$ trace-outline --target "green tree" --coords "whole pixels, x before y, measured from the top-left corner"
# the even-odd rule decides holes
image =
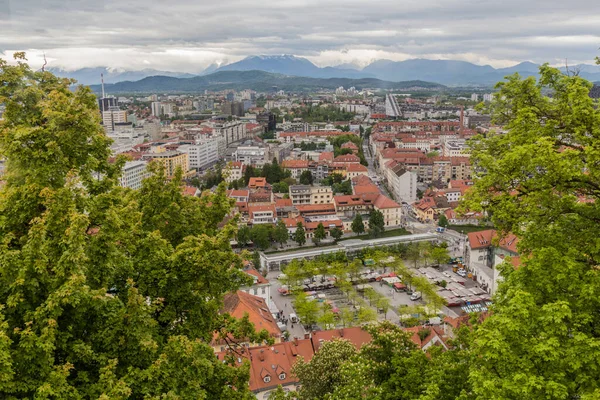
[[[244,185],[246,186],[248,185],[251,178],[254,177],[258,176],[258,175],[253,166],[249,165],[247,165],[246,167],[245,165],[244,175],[243,180],[244,178]]]
[[[372,210],[369,215],[369,230],[372,237],[377,237],[381,235],[385,230],[385,224],[384,217],[382,212],[378,210]]]
[[[319,304],[316,300],[312,299],[308,299],[306,293],[302,291],[298,291],[294,301],[294,308],[302,324],[308,327],[310,327],[316,323],[318,318],[319,310]]]
[[[304,228],[301,222],[299,222],[298,221],[296,230],[293,235],[294,239],[294,241],[296,241],[299,246],[303,246],[306,242],[306,233]]]
[[[269,224],[255,224],[251,230],[251,239],[255,246],[262,250],[268,249],[271,245],[271,241],[273,226]]]
[[[439,217],[438,222],[438,226],[446,228],[450,225],[449,224],[447,217],[443,214],[442,213]]]
[[[237,236],[237,241],[240,246],[245,246],[250,242],[251,238],[251,230],[247,225],[243,225],[238,229]]]
[[[313,235],[312,241],[318,246],[321,241],[326,238],[326,232],[323,224],[319,223]]]
[[[340,369],[344,362],[349,360],[356,355],[356,350],[353,344],[347,340],[339,339],[333,339],[335,340],[323,342],[320,346],[319,350],[308,363],[302,357],[297,361],[292,370],[302,384],[298,394],[301,399],[324,399],[327,394],[331,393],[343,378]]]
[[[289,193],[289,187],[287,183],[283,181],[279,182],[277,182],[272,185],[273,192],[278,193]]]
[[[100,126],[96,97],[84,86],[71,90],[72,80],[60,79],[45,71],[33,72],[19,53],[13,67],[0,59],[0,102],[7,106],[0,128],[0,152],[6,160],[5,183],[0,190],[0,322],[0,393],[2,398],[231,398],[244,399],[253,397],[247,388],[248,370],[218,361],[208,343],[215,332],[240,338],[267,339],[266,331],[256,336],[247,318],[238,321],[219,313],[224,295],[249,281],[241,269],[242,259],[232,251],[229,242],[237,231],[233,220],[217,228],[231,208],[224,185],[200,198],[181,196],[181,173],[168,182],[162,169],[152,165],[152,175],[138,192],[117,186],[117,178],[124,160],[111,164],[110,141]]]
[[[314,180],[312,173],[310,171],[306,170],[301,173],[299,181],[300,181],[300,184],[307,185],[312,185]]]
[[[287,228],[283,220],[280,219],[277,223],[275,228],[273,232],[273,238],[276,242],[281,244],[283,246],[289,239],[289,233]]]
[[[448,263],[450,259],[450,256],[446,247],[438,246],[433,246],[429,252],[429,257],[433,260],[435,264],[439,265]]]
[[[343,232],[340,228],[336,227],[335,226],[330,232],[331,237],[335,240],[335,242],[339,241],[343,236]]]
[[[495,297],[494,311],[477,330],[473,352],[478,355],[471,370],[471,380],[476,396],[493,399],[530,398],[545,397],[555,399],[596,398],[600,392],[600,370],[596,367],[600,355],[600,333],[596,327],[600,325],[600,298],[593,294],[600,291],[598,263],[600,251],[596,243],[600,233],[600,207],[598,185],[600,178],[600,154],[596,152],[600,130],[600,113],[594,100],[589,97],[590,83],[578,76],[568,76],[544,64],[540,69],[540,79],[511,76],[497,85],[498,92],[488,109],[494,122],[502,124],[506,134],[494,134],[476,139],[472,153],[475,167],[487,174],[478,173],[476,185],[467,195],[465,207],[489,211],[493,223],[502,236],[510,232],[519,238],[518,247],[522,265],[516,270],[507,259],[498,269],[503,277]]]
[[[352,230],[355,234],[359,235],[365,232],[364,224],[362,218],[361,214],[357,213],[351,225]]]

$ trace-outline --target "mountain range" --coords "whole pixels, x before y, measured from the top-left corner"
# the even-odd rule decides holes
[[[418,80],[438,83],[451,86],[491,86],[508,75],[516,72],[525,77],[537,75],[540,66],[531,62],[523,62],[509,68],[494,68],[488,65],[478,65],[463,61],[445,60],[414,59],[402,61],[378,60],[371,63],[362,69],[354,64],[343,64],[333,67],[318,67],[307,59],[290,55],[280,56],[250,56],[236,62],[221,66],[214,64],[196,74],[179,73],[149,69],[138,71],[127,71],[113,70],[105,67],[89,68],[73,71],[51,70],[59,75],[73,77],[83,84],[100,84],[100,73],[104,73],[105,83],[113,83],[123,81],[134,81],[157,75],[181,78],[207,75],[215,72],[236,71],[261,71],[291,76],[315,78],[348,78],[353,79],[374,78],[386,81],[396,82]],[[600,81],[600,66],[582,64],[570,67],[571,70],[578,70],[581,76],[591,81]]]
[[[207,90],[217,91],[229,89],[237,90],[246,89],[251,89],[259,91],[271,91],[275,86],[278,90],[295,91],[313,91],[317,89],[335,89],[341,86],[348,88],[353,86],[358,90],[365,88],[398,89],[413,89],[417,88],[439,90],[444,89],[445,86],[435,83],[420,81],[392,82],[371,78],[352,79],[348,78],[316,78],[285,75],[256,70],[249,71],[220,71],[207,75],[188,78],[181,78],[162,76],[147,77],[137,81],[127,81],[104,85],[107,93],[143,93],[164,92],[195,93]],[[100,85],[92,85],[91,88],[97,93],[101,91]]]

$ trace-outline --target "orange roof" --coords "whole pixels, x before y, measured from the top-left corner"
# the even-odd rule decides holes
[[[302,217],[298,217],[294,218],[283,218],[281,219],[285,224],[288,229],[296,227],[298,222],[301,222],[304,226],[305,222],[305,219]]]
[[[309,164],[307,160],[286,160],[282,161],[281,166],[284,168],[308,168]]]
[[[275,217],[276,213],[276,209],[274,204],[270,204],[268,205],[249,205],[248,207],[251,218],[253,218],[253,214],[258,212],[262,212],[271,211]]]
[[[262,392],[271,389],[275,389],[279,385],[285,386],[297,383],[298,379],[291,372],[293,366],[299,357],[303,357],[304,361],[310,361],[315,353],[310,339],[302,339],[279,343],[269,346],[260,346],[247,349],[241,348],[242,355],[231,353],[236,361],[236,366],[241,366],[243,362],[250,362],[250,368],[249,389],[254,392]],[[222,361],[226,358],[227,352],[221,352],[216,354],[217,358]]]
[[[199,190],[195,187],[191,186],[184,186],[183,189],[183,193],[185,196],[189,196],[194,197],[198,191]]]
[[[279,198],[275,200],[275,206],[278,207],[289,207],[293,206],[292,200],[291,199],[287,199]]]
[[[334,153],[332,152],[323,152],[319,154],[319,161],[330,162],[332,162],[334,158]]]
[[[360,327],[347,328],[330,330],[313,332],[311,339],[315,350],[317,352],[324,341],[330,341],[337,338],[344,339],[350,341],[357,349],[361,348],[363,344],[370,342],[372,338],[371,335]]]
[[[376,200],[375,203],[375,207],[379,209],[383,209],[398,208],[401,206],[393,200],[383,195],[379,195]]]
[[[360,162],[360,158],[358,156],[351,154],[347,154],[349,155],[341,155],[337,157],[335,157],[333,161],[336,162],[354,163],[358,163]]]
[[[305,227],[307,231],[311,231],[316,230],[319,224],[323,224],[324,227],[327,231],[333,225],[339,228],[343,228],[343,222],[339,219],[335,219],[333,220],[306,222]]]
[[[265,177],[251,177],[249,181],[248,186],[250,188],[263,188],[268,186],[268,184]]]
[[[357,185],[353,187],[354,194],[375,193],[380,193],[379,189],[376,185],[372,184],[367,184],[365,185]]]
[[[368,172],[368,168],[365,166],[359,163],[348,163],[346,166],[347,171],[350,172]]]
[[[255,278],[255,280],[254,284],[268,284],[269,282],[266,278],[261,275],[255,268],[250,268],[245,270],[245,272]]]
[[[335,206],[331,203],[328,203],[324,204],[296,205],[297,210],[302,214],[306,213],[325,212],[331,212],[335,213]]]
[[[231,168],[238,169],[243,167],[243,163],[239,161],[233,161],[229,163],[227,167]]]
[[[403,330],[411,335],[411,341],[416,344],[418,348],[422,349],[426,345],[433,340],[437,338],[436,343],[441,343],[443,347],[447,349],[447,346],[443,337],[443,332],[438,332],[436,327],[432,326],[414,326],[416,327],[403,328]],[[418,333],[422,330],[428,330],[429,332],[428,336],[427,336],[422,341]]]
[[[247,312],[249,319],[254,325],[257,331],[264,329],[273,337],[281,337],[281,332],[276,321],[273,317],[264,299],[238,290],[234,293],[229,293],[224,296],[224,304],[222,312],[228,313],[235,318],[241,319]]]
[[[352,142],[349,141],[341,145],[341,148],[344,149],[346,148],[354,150],[358,150],[358,146]]]
[[[484,248],[491,246],[492,240],[496,233],[496,231],[492,229],[487,230],[476,232],[472,232],[468,233],[469,245],[471,249],[475,249]]]
[[[352,178],[352,182],[354,185],[361,186],[373,185],[373,181],[367,176],[362,174]]]

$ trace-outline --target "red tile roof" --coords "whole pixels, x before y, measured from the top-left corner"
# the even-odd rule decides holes
[[[332,152],[323,152],[319,154],[319,161],[328,162],[333,162],[334,157],[334,153]]]
[[[195,187],[191,186],[184,186],[183,189],[183,193],[185,196],[189,196],[194,197],[198,191],[199,190]]]
[[[330,330],[313,332],[311,339],[315,350],[317,352],[324,341],[330,341],[337,338],[345,339],[351,342],[357,349],[361,348],[363,344],[370,342],[372,338],[371,335],[360,327],[347,328]]]
[[[468,233],[469,245],[471,249],[477,249],[489,247],[492,245],[492,240],[496,233],[496,231],[492,229],[476,232],[472,232]]]
[[[245,272],[255,278],[255,283],[253,284],[260,284],[258,285],[264,284],[268,284],[269,282],[266,278],[261,275],[255,268],[250,268],[245,270]]]
[[[279,199],[279,198],[275,200],[275,205],[277,208],[282,207],[289,207],[293,206],[292,200],[290,199]]]
[[[281,337],[281,332],[276,321],[273,317],[264,299],[238,290],[234,293],[229,293],[224,296],[222,312],[228,313],[232,316],[239,319],[243,317],[247,312],[250,322],[253,323],[257,331],[264,329],[273,337]]]
[[[335,162],[354,163],[358,163],[360,162],[360,158],[358,156],[351,154],[347,154],[349,155],[341,155],[337,157],[335,157],[333,161]]]
[[[266,178],[262,177],[251,177],[249,181],[248,186],[250,188],[263,188],[268,187],[269,184],[267,183]]]
[[[282,161],[281,166],[284,168],[308,168],[309,162],[306,160],[286,160]]]
[[[348,163],[346,166],[347,171],[350,172],[368,172],[368,168],[365,166],[359,163]]]

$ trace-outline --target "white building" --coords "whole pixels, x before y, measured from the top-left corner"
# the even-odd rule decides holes
[[[127,123],[127,112],[119,109],[118,107],[109,107],[109,110],[102,112],[102,118],[104,126],[109,129],[114,130],[115,124],[120,123]]]
[[[234,160],[242,163],[246,165],[259,166],[263,166],[265,163],[265,148],[256,146],[239,146],[233,154]]]
[[[188,154],[189,158],[189,165],[190,169],[202,169],[215,164],[219,160],[218,147],[218,141],[215,137],[214,139],[199,140],[193,145],[188,145],[180,146],[179,150]]]
[[[148,163],[145,161],[129,161],[125,163],[122,171],[122,175],[119,179],[120,186],[129,188],[134,189],[140,189],[142,186],[142,180],[146,178],[150,175],[146,168]]]
[[[483,101],[487,102],[491,102],[493,100],[493,96],[495,96],[491,93],[487,93],[489,94],[484,94],[483,97]]]
[[[158,102],[156,101],[151,103],[151,107],[152,115],[156,117],[160,117],[163,112],[161,102]]]
[[[474,101],[475,102],[479,100],[479,95],[475,93],[474,92],[471,96],[471,101]]]
[[[443,156],[448,157],[470,157],[470,149],[468,145],[464,139],[460,139],[458,140],[448,140],[444,142],[443,151]]]
[[[417,200],[417,173],[409,171],[401,164],[394,161],[391,161],[386,164],[384,171],[388,184],[389,189],[391,190],[394,197],[397,201],[412,204]]]

